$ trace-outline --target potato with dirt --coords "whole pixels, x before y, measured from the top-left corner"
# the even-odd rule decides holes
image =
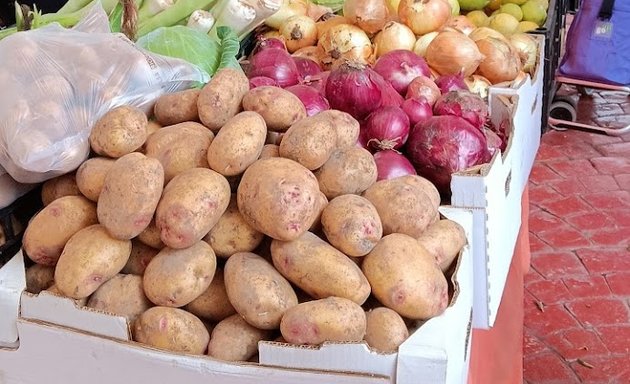
[[[51,287],[54,283],[54,266],[47,266],[39,264],[34,264],[26,269],[26,290],[31,293],[36,294]]]
[[[201,240],[219,220],[226,210],[229,204],[231,193],[229,184],[225,177],[214,171],[206,168],[191,168],[174,177],[165,187],[155,214],[156,225],[160,231],[160,238],[167,247],[181,249],[189,247]]]
[[[149,263],[157,254],[159,250],[151,247],[143,243],[136,238],[132,240],[132,250],[129,258],[125,266],[121,272],[125,274],[143,275],[146,268]]]
[[[137,237],[138,240],[144,244],[155,249],[161,250],[165,245],[162,241],[160,237],[160,231],[155,222],[154,217],[149,224]]]
[[[395,233],[383,237],[370,253],[363,260],[362,269],[372,288],[372,293],[383,305],[395,311],[403,317],[416,320],[426,320],[442,313],[448,305],[448,285],[444,275],[435,262],[435,258],[426,251],[415,238],[403,234]]]
[[[320,212],[320,193],[318,184],[314,174],[298,163],[289,159],[281,158],[269,158],[256,161],[245,171],[237,190],[237,202],[239,210],[250,226],[272,238],[285,241],[294,240],[309,229]]]
[[[202,294],[211,285],[216,269],[216,257],[212,249],[207,243],[200,241],[185,249],[164,248],[150,261],[144,272],[143,283],[145,293],[149,300],[158,306],[181,307],[191,302]]]
[[[336,110],[327,110],[321,112],[316,115],[318,119],[326,119],[330,121],[335,129],[337,138],[337,148],[353,147],[357,145],[360,131],[360,123],[348,113]]]
[[[312,297],[318,299],[334,296],[349,299],[360,305],[366,301],[370,293],[370,286],[367,279],[357,265],[344,254],[311,232],[306,232],[297,239],[285,242],[273,240],[271,246],[272,261],[277,270],[290,281]]]
[[[234,314],[219,322],[214,328],[208,346],[207,354],[214,358],[227,361],[247,361],[258,352],[258,342],[264,340],[270,339],[272,335],[271,331],[258,329],[249,324],[238,314]]]
[[[103,115],[96,123],[92,129],[89,138],[90,145],[94,152],[100,155],[114,158],[118,158],[133,152],[140,148],[145,142],[147,138],[147,130],[148,118],[142,110],[136,107],[124,105],[114,108]]]
[[[338,342],[355,342],[363,340],[366,330],[366,315],[362,307],[349,299],[334,297],[327,298],[301,303],[287,310],[281,321],[280,330],[283,337],[288,343],[303,345],[319,345],[327,341]]]
[[[296,161],[305,167],[310,170],[315,170],[323,166],[328,160],[335,149],[337,144],[336,132],[334,127],[330,120],[318,118],[316,115],[299,120],[293,124],[285,133],[279,146],[279,153],[281,157],[287,158]]]
[[[123,240],[129,240],[139,235],[150,223],[162,194],[164,182],[164,174],[162,165],[155,159],[149,158],[142,154],[135,152],[126,155],[116,160],[105,177],[103,187],[97,203],[97,213],[99,221],[114,237]]]
[[[80,230],[98,222],[96,205],[83,196],[65,196],[55,200],[36,214],[29,223],[24,233],[22,244],[24,251],[30,259],[39,264],[50,266],[55,266],[64,248],[70,238]]]
[[[90,297],[87,303],[87,307],[100,310],[109,313],[127,318],[129,324],[133,324],[137,317],[153,306],[144,293],[141,276],[134,275],[118,274],[99,287]]]
[[[265,122],[268,129],[275,132],[284,132],[291,126],[307,116],[304,105],[297,96],[290,92],[281,88],[273,86],[261,86],[250,90],[243,98],[243,109],[246,111],[252,111],[261,115]]]
[[[227,294],[224,277],[224,271],[221,269],[217,269],[209,286],[203,293],[191,302],[186,305],[184,309],[203,319],[212,320],[210,321],[218,322],[236,313],[236,311],[230,302]]]
[[[418,241],[430,254],[434,256],[437,263],[442,271],[446,272],[454,261],[459,255],[462,249],[467,243],[465,230],[457,223],[447,219],[443,219],[432,224],[418,237]]]
[[[99,223],[83,229],[74,234],[67,243],[56,265],[54,277],[56,287],[66,296],[76,299],[86,298],[93,293],[104,283],[120,272],[125,265],[131,253],[131,241],[118,239],[111,236],[107,229]]]
[[[168,307],[161,307],[157,306],[149,309],[140,315],[134,323],[133,332],[133,339],[138,342],[149,345],[156,348],[174,352],[203,355],[207,348],[210,336],[203,322],[198,318],[192,314],[181,309]]]
[[[114,159],[103,157],[95,157],[87,160],[81,164],[76,173],[76,184],[79,190],[85,197],[94,202],[97,202],[103,187],[106,175],[115,162]]]
[[[409,337],[409,331],[403,318],[393,310],[386,307],[377,307],[367,312],[367,324],[366,333],[364,339],[372,349],[382,353],[393,353],[397,351],[399,346]]]
[[[244,97],[249,91],[249,80],[240,69],[228,68],[223,68],[216,72],[213,77],[202,89],[198,97],[197,104],[198,112],[201,122],[213,132],[216,133],[225,125],[227,121],[241,111],[241,104]]]
[[[229,300],[240,315],[251,325],[259,329],[277,329],[284,312],[298,303],[296,294],[291,285],[273,266],[259,255],[244,252],[232,255],[226,262],[224,270],[225,285]]]
[[[275,144],[265,144],[262,149],[260,154],[259,159],[262,159],[272,157],[279,157],[279,146]]]
[[[197,103],[201,89],[189,89],[181,91],[163,94],[157,99],[153,109],[154,117],[160,125],[167,126],[184,122],[195,121],[199,119]]]
[[[347,194],[360,194],[366,190],[376,182],[377,178],[377,170],[375,161],[373,156],[368,150],[355,146],[336,149],[332,152],[329,158],[315,174],[319,182],[320,190],[325,194],[328,199],[334,199],[335,197]]]
[[[68,196],[81,196],[81,191],[77,184],[74,173],[70,173],[50,179],[43,183],[41,193],[42,202],[45,207],[55,200],[61,197]]]

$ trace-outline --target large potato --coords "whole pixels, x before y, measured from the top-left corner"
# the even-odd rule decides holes
[[[439,217],[437,207],[432,200],[418,184],[405,177],[400,177],[392,179],[378,181],[365,191],[363,195],[375,206],[383,226],[383,234],[402,233],[416,238],[421,235],[424,230]]]
[[[327,110],[316,114],[317,118],[328,119],[332,122],[333,127],[335,128],[337,140],[337,147],[340,148],[357,146],[360,130],[360,123],[348,113],[336,110]]]
[[[68,196],[77,196],[82,194],[77,184],[78,180],[75,179],[75,173],[70,173],[53,178],[43,183],[42,187],[41,196],[43,205],[47,206],[53,201],[61,197]]]
[[[241,70],[230,68],[223,68],[214,74],[213,78],[203,88],[198,96],[197,105],[199,117],[202,123],[211,130],[216,133],[224,126],[226,122],[240,111],[243,98],[249,90],[249,80]]]
[[[262,159],[272,157],[279,157],[279,146],[275,144],[265,144],[260,154],[259,158]]]
[[[177,92],[164,94],[158,98],[154,106],[154,117],[161,125],[166,126],[191,121],[199,120],[197,104],[198,98],[201,91],[198,89],[189,89]]]
[[[280,273],[312,297],[318,299],[333,296],[346,298],[355,302],[360,305],[364,303],[370,293],[370,285],[358,266],[345,255],[311,232],[306,232],[297,239],[286,242],[276,240],[272,241],[271,250],[273,264]]]
[[[127,318],[130,324],[133,324],[137,317],[154,305],[146,298],[143,288],[141,276],[132,275],[118,274],[99,287],[90,297],[87,303],[87,307],[93,308]]]
[[[279,146],[279,156],[294,160],[310,170],[314,170],[319,168],[326,163],[336,147],[337,138],[335,129],[330,120],[318,118],[317,115],[299,120],[286,131]]]
[[[256,161],[244,173],[238,188],[237,195],[238,208],[247,222],[255,229],[275,239],[288,241],[296,238],[309,229],[319,213],[320,201],[320,193],[317,180],[310,171],[294,161],[283,158],[269,158]]]
[[[368,254],[382,237],[383,230],[380,218],[376,209],[370,201],[360,196],[351,194],[339,196],[333,199],[327,204],[322,213],[321,218],[322,228],[326,237],[331,244],[342,252],[349,256],[364,256]]]
[[[97,223],[96,207],[92,202],[81,196],[65,196],[55,200],[35,215],[26,228],[23,238],[23,248],[30,259],[39,264],[54,266],[59,258],[67,241],[77,232],[84,228]]]
[[[288,343],[314,345],[319,345],[326,341],[341,342],[354,342],[363,340],[366,330],[366,315],[363,309],[356,303],[347,299],[334,297],[305,302],[291,308],[283,316],[280,326],[280,330],[283,337]]]
[[[398,348],[409,336],[409,332],[404,320],[397,312],[385,307],[378,307],[367,312],[367,326],[366,333],[364,338],[370,347],[380,352],[389,353],[396,352]]]
[[[270,264],[260,256],[252,253],[238,253],[233,255],[227,260],[224,271],[225,285],[229,300],[240,315],[251,325],[260,329],[277,329],[285,311],[298,303],[296,294],[288,281]]]
[[[236,312],[228,297],[225,285],[224,274],[223,269],[217,269],[210,285],[201,295],[185,306],[186,310],[203,319],[207,319],[217,322],[222,320]]]
[[[138,235],[137,239],[144,244],[156,249],[160,250],[166,246],[162,241],[160,237],[160,231],[155,222],[155,219],[153,218],[147,227]]]
[[[136,107],[130,106],[119,106],[105,113],[96,123],[92,129],[89,138],[91,147],[97,154],[110,157],[118,158],[135,151],[143,145],[147,138],[147,130],[148,118],[142,110]]]
[[[272,86],[262,86],[251,90],[243,97],[243,110],[256,112],[262,116],[266,123],[267,127],[270,131],[285,131],[293,124],[307,116],[305,107],[298,97],[288,91],[278,87]]]
[[[229,361],[247,361],[257,353],[258,349],[258,342],[269,339],[271,335],[270,331],[258,329],[250,325],[239,315],[236,314],[226,318],[217,324],[214,328],[208,346],[207,354],[213,358]]]
[[[423,190],[426,195],[430,198],[430,200],[435,207],[439,207],[441,203],[441,199],[439,191],[433,183],[427,179],[421,176],[417,175],[404,175],[406,176],[401,176],[401,180],[411,185],[414,185],[419,188]]]
[[[212,228],[227,209],[231,194],[229,183],[223,176],[212,170],[204,168],[192,168],[181,173],[171,180],[164,189],[163,193],[155,214],[156,224],[160,231],[160,236],[165,245],[171,248],[186,248],[200,241]]]
[[[41,291],[50,288],[54,283],[54,266],[47,266],[39,264],[35,264],[26,269],[26,289],[29,293],[37,294]]]
[[[188,169],[200,167],[203,168],[208,168],[207,156],[207,152],[210,145],[214,138],[214,134],[201,124],[193,122],[186,122],[162,128],[147,139],[145,150],[147,156],[153,158],[158,159],[164,168],[165,180],[166,184],[175,176]]]
[[[240,174],[255,161],[258,159],[264,145],[267,132],[265,122],[259,114],[245,111],[238,114],[226,122],[226,123],[220,130],[208,148],[207,159],[209,166],[214,170],[225,176],[234,176]]]
[[[157,254],[159,250],[151,247],[143,243],[136,238],[132,239],[132,250],[129,258],[125,266],[121,272],[125,274],[143,275],[146,268],[149,263]]]
[[[111,167],[105,178],[102,190],[97,203],[97,213],[99,221],[115,238],[128,240],[137,236],[148,226],[153,216],[162,192],[164,183],[164,175],[162,166],[157,160],[149,158],[140,153],[134,152],[119,158]]]
[[[465,231],[459,224],[453,221],[444,219],[446,220],[440,220],[430,225],[417,239],[420,243],[430,254],[434,256],[437,263],[442,271],[446,272],[449,268],[467,242]]]
[[[329,158],[315,174],[318,179],[321,191],[325,194],[328,199],[332,199],[338,196],[346,194],[360,194],[376,182],[377,178],[377,170],[375,161],[373,156],[368,150],[355,146],[336,149],[332,152]]]
[[[362,269],[370,283],[373,293],[382,304],[394,310],[402,316],[412,319],[424,320],[441,314],[446,308],[448,304],[448,285],[445,277],[435,262],[435,258],[426,251],[417,240],[407,235],[395,233],[383,237],[375,247],[363,260]]]
[[[164,307],[151,307],[139,316],[134,324],[133,333],[133,337],[135,341],[157,348],[175,352],[198,354],[204,354],[207,348],[210,336],[203,322],[198,318],[192,314],[178,308]]]
[[[185,249],[178,249],[166,248],[159,252],[149,263],[144,272],[143,279],[144,291],[149,300],[159,306],[181,307],[191,302],[203,293],[210,285],[216,270],[216,256],[208,244],[201,241]]]
[[[116,239],[111,236],[104,226],[97,224],[83,229],[74,234],[67,243],[59,259],[55,269],[54,280],[57,287],[65,296],[77,299],[86,298],[94,292],[104,283],[120,272],[125,265],[131,253],[131,241]]]
[[[233,194],[227,209],[204,238],[213,249],[218,257],[226,258],[235,253],[242,252],[251,252],[255,250],[262,241],[264,237],[262,233],[250,226],[238,209],[236,195]]]
[[[97,202],[103,187],[106,175],[116,160],[103,157],[96,157],[87,160],[79,167],[76,173],[76,183],[80,192],[91,201]]]

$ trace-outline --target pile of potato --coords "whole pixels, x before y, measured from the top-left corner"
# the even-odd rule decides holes
[[[275,340],[294,344],[317,345],[327,341],[352,342],[366,341],[375,351],[392,352],[409,336],[408,326],[441,314],[449,304],[449,285],[445,276],[467,240],[461,226],[438,215],[439,195],[435,187],[421,176],[407,176],[376,182],[376,166],[370,152],[356,145],[360,124],[346,113],[329,110],[308,118],[300,99],[278,87],[261,87],[250,90],[248,80],[239,70],[223,69],[204,88],[165,95],[155,104],[153,121],[133,107],[117,107],[106,114],[95,124],[89,140],[94,154],[73,173],[48,181],[41,192],[46,205],[31,221],[23,238],[23,249],[35,264],[27,270],[28,291],[37,293],[44,289],[76,300],[83,305],[128,317],[135,341],[166,350],[211,356],[223,360],[243,361],[255,358],[259,340]],[[281,137],[279,145],[266,143]]]

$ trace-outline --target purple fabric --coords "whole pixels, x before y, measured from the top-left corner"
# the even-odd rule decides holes
[[[567,77],[603,83],[619,85],[630,85],[630,0],[615,0],[612,17],[607,23],[597,17],[604,0],[584,0],[567,34],[565,54],[559,66],[559,73]]]

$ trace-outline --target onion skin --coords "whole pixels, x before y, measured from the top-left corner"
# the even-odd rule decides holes
[[[417,35],[423,35],[438,30],[444,26],[451,16],[451,5],[445,0],[401,0],[398,9],[398,14],[400,21],[406,25]]]
[[[294,16],[288,19],[281,27],[279,31],[284,38],[287,49],[290,53],[292,53],[302,48],[315,45],[317,41],[317,29],[315,21],[309,17],[299,15],[301,16]]]
[[[435,31],[421,36],[419,37],[414,45],[413,52],[422,57],[426,57],[426,51],[428,46],[431,42],[440,32]]]
[[[382,30],[384,26],[389,20],[389,9],[386,0],[345,0],[343,7],[343,14],[351,23],[356,25],[363,30],[370,34],[374,34]]]
[[[299,74],[302,79],[306,79],[307,77],[316,75],[321,73],[321,69],[319,65],[314,61],[308,58],[300,57],[295,57],[294,55],[293,59],[296,64]]]
[[[406,94],[408,88],[411,82],[416,78],[420,76],[430,77],[430,70],[425,60],[421,57],[409,50],[394,50],[380,57],[376,62],[373,69],[392,85],[394,89],[402,95]]]
[[[318,33],[318,40],[322,38],[322,37],[331,27],[342,24],[353,24],[349,20],[342,16],[331,13],[323,16],[316,24]]]
[[[250,89],[253,89],[257,87],[266,86],[277,86],[277,82],[275,80],[268,77],[262,76],[257,76],[249,79]]]
[[[467,35],[468,35],[476,29],[476,27],[466,16],[462,15],[458,15],[451,18],[449,20],[445,25],[445,28],[452,28],[457,30]]]
[[[509,40],[512,45],[519,53],[523,67],[523,71],[530,74],[534,71],[538,55],[538,47],[537,42],[531,35],[524,33],[515,33],[509,37]]]
[[[285,87],[298,84],[300,80],[298,69],[293,59],[288,52],[280,49],[266,49],[259,52],[251,58],[248,77],[264,76],[274,79],[280,87]]]
[[[449,75],[462,73],[465,77],[472,75],[477,69],[484,57],[473,40],[469,38],[463,33],[451,31],[445,31],[439,33],[431,42],[427,48],[425,57],[430,67],[435,70],[441,75]]]
[[[372,43],[366,33],[358,27],[348,24],[340,24],[332,27],[326,32],[318,42],[318,46],[323,51],[322,62],[324,69],[333,69],[347,61],[352,61],[365,64],[370,64],[373,60],[373,50]]]
[[[284,89],[290,92],[297,96],[304,105],[306,110],[307,116],[313,116],[317,114],[322,111],[330,109],[330,105],[323,95],[313,88],[306,85],[295,85]]]
[[[485,57],[477,69],[477,73],[483,76],[493,84],[512,81],[517,78],[522,68],[522,64],[519,53],[516,50],[507,40],[489,37],[475,41],[479,50]]]
[[[412,127],[418,124],[427,120],[433,116],[432,106],[424,99],[409,98],[403,102],[402,107],[403,111],[407,114],[410,122],[410,126]]]
[[[410,122],[406,113],[400,107],[384,106],[371,113],[368,117],[363,128],[368,145],[377,150],[381,150],[398,149],[404,145],[408,138],[410,127]]]
[[[377,168],[377,181],[386,180],[408,175],[417,175],[415,169],[409,160],[405,156],[394,150],[385,150],[377,152],[373,155]]]
[[[441,95],[440,89],[433,80],[425,76],[417,76],[409,85],[405,98],[407,99],[412,98],[419,99],[423,99],[430,104],[432,107]]]
[[[313,61],[321,68],[322,66],[321,60],[323,56],[323,52],[320,47],[314,46],[305,47],[298,50],[293,53],[292,56],[295,57],[307,58]]]
[[[342,64],[336,69],[332,70],[326,82],[325,95],[332,109],[340,110],[349,114],[358,120],[362,120],[382,105],[383,101],[381,86],[385,81],[381,76],[370,68],[360,63],[347,62]]]
[[[404,50],[413,51],[416,41],[416,37],[412,30],[405,25],[401,23],[390,21],[383,28],[374,38],[374,45],[376,52],[376,57],[378,58],[389,52],[397,50]]]
[[[438,77],[435,82],[438,87],[443,94],[451,91],[460,90],[468,90],[468,86],[466,84],[462,75],[446,75]]]
[[[321,94],[325,96],[327,80],[330,74],[330,71],[325,71],[312,76],[305,78],[301,83],[317,90]]]
[[[285,44],[283,40],[276,38],[267,38],[262,36],[257,39],[256,45],[252,51],[251,56],[252,56],[263,50],[268,49],[279,49],[286,50]]]
[[[434,111],[435,115],[452,115],[461,117],[477,128],[481,130],[485,124],[489,116],[488,107],[484,100],[477,95],[468,91],[460,90],[446,92],[440,97],[434,106]]]

